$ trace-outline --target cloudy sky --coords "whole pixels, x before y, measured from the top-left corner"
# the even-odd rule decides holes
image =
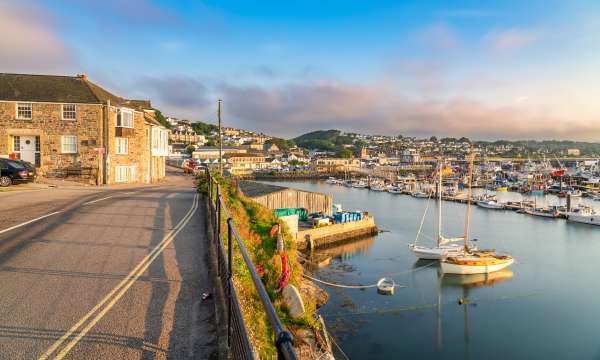
[[[600,141],[600,2],[551,0],[505,1],[412,1],[304,0],[273,1],[61,0],[0,0],[0,72],[63,74],[86,73],[91,80],[123,97],[149,99],[166,114],[193,120],[215,122],[217,98],[224,98],[224,123],[286,137],[296,136],[309,130],[333,128],[370,133],[427,136],[467,136],[478,139],[513,138],[553,138]]]

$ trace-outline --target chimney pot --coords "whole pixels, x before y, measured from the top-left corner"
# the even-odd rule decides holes
[[[88,80],[88,78],[86,74],[77,74],[77,78],[79,78],[83,80]]]

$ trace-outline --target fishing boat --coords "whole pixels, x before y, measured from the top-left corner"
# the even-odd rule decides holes
[[[513,201],[509,201],[505,204],[505,208],[509,210],[516,210],[514,211],[530,208],[534,208],[535,206],[533,201],[518,201],[520,202]]]
[[[465,252],[462,243],[464,238],[447,238],[442,235],[442,193],[441,189],[442,181],[442,174],[441,170],[443,166],[440,160],[439,180],[437,192],[438,194],[438,211],[437,242],[436,246],[431,247],[418,245],[417,244],[425,218],[429,204],[428,203],[424,214],[414,243],[409,244],[409,248],[419,259],[428,260],[440,260],[452,255],[459,255]]]
[[[471,182],[473,175],[473,157],[472,153],[470,156],[468,180],[469,178],[468,196],[465,225],[465,231],[463,239],[464,243],[464,250],[463,254],[457,255],[450,255],[441,261],[441,269],[444,274],[485,274],[499,271],[506,268],[512,264],[514,260],[511,256],[499,254],[491,250],[479,251],[469,247],[468,241],[469,237],[470,223],[471,193],[472,193]]]
[[[369,185],[365,182],[361,180],[354,182],[352,185],[353,188],[367,188],[368,186]]]
[[[580,206],[580,207],[571,212],[567,212],[565,215],[568,221],[588,224],[595,225],[600,225],[600,214],[596,213],[596,212],[592,207],[586,206]]]
[[[412,192],[411,195],[416,198],[427,198],[431,197],[426,193],[421,191],[414,191],[416,192]]]
[[[340,180],[337,179],[333,177],[329,177],[325,182],[328,184],[336,185],[340,183]]]
[[[401,194],[403,193],[402,188],[395,186],[388,188],[388,190],[387,191],[392,194]]]
[[[497,200],[481,200],[476,202],[477,205],[483,208],[499,210],[505,209],[505,205],[496,201]]]
[[[534,216],[550,218],[558,218],[560,214],[556,208],[551,207],[549,208],[538,208],[524,209],[524,213]]]
[[[378,183],[376,183],[370,186],[370,190],[378,192],[385,192],[387,189],[382,185]]]

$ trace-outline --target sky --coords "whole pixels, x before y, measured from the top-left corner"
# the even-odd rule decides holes
[[[600,1],[529,0],[525,1],[416,1],[296,0],[281,1],[113,0],[0,0],[0,72],[73,75],[85,72],[92,81],[124,98],[148,99],[166,115],[215,123],[217,98],[223,99],[223,124],[288,138],[320,128],[375,134],[423,136],[465,136],[475,139],[565,139],[600,141]]]

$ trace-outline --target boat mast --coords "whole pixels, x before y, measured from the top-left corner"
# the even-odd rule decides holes
[[[470,152],[469,157],[468,180],[467,206],[466,212],[466,216],[464,234],[464,248],[468,253],[468,240],[469,236],[470,218],[471,203],[472,191],[472,185],[473,163],[474,154]]]
[[[441,243],[442,237],[442,159],[440,156],[439,163],[439,170],[438,191],[438,232],[437,241],[438,247]]]

